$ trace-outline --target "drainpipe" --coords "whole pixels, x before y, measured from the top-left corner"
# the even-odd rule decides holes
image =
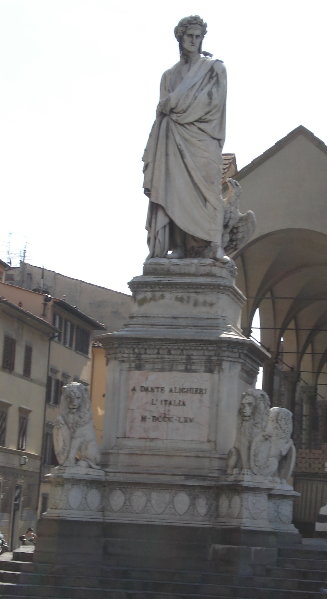
[[[48,341],[48,352],[46,372],[46,383],[45,396],[43,416],[42,433],[42,437],[40,459],[39,478],[38,483],[37,500],[37,504],[36,513],[38,514],[40,499],[40,492],[42,479],[43,459],[44,452],[45,446],[45,437],[46,413],[47,403],[46,399],[47,399],[46,395],[47,389],[47,380],[49,371],[51,350],[51,343],[58,335],[58,333],[54,333],[49,336]]]

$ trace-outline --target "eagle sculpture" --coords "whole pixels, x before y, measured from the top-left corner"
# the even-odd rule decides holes
[[[224,208],[224,218],[222,244],[226,255],[231,255],[243,247],[254,233],[256,224],[255,213],[250,210],[243,214],[239,210],[241,187],[236,180],[229,178],[226,181],[226,191],[223,196]]]

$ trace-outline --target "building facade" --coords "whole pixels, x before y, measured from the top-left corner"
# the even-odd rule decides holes
[[[25,262],[21,262],[19,267],[11,267],[6,270],[5,279],[7,283],[62,299],[72,306],[76,307],[83,313],[92,315],[95,319],[104,324],[107,331],[109,332],[120,329],[126,322],[131,309],[132,296],[60,274],[54,271],[32,265]]]
[[[18,537],[30,526],[34,526],[37,511],[40,486],[41,454],[43,441],[43,424],[45,416],[45,398],[49,350],[52,336],[55,330],[53,326],[14,303],[2,297],[0,301],[0,472],[0,529],[12,547],[18,543]]]
[[[104,326],[68,303],[45,294],[34,292],[0,282],[0,328],[2,348],[2,367],[0,381],[0,462],[1,514],[0,528],[13,547],[17,546],[19,536],[30,526],[34,526],[39,512],[46,511],[48,490],[45,476],[56,463],[52,440],[53,425],[58,413],[62,385],[77,380],[89,387],[91,379],[91,344],[94,331],[104,331]]]
[[[243,314],[243,329],[246,335],[251,335],[254,314],[259,310],[260,316],[261,342],[271,355],[263,370],[263,386],[274,404],[288,408],[294,413],[294,437],[298,458],[295,475],[295,489],[301,492],[301,497],[295,504],[295,519],[303,531],[312,532],[317,514],[327,498],[326,452],[327,432],[327,273],[326,265],[327,245],[327,146],[305,127],[300,126],[240,171],[236,176],[242,188],[241,203],[242,213],[249,209],[255,211],[257,226],[253,239],[235,256],[239,274],[237,283],[248,299]]]

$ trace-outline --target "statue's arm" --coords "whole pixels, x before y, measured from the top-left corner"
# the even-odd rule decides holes
[[[217,103],[220,108],[220,129],[219,142],[222,150],[225,140],[226,118],[226,107],[227,85],[227,73],[226,68],[223,62],[219,60],[214,60],[214,70],[217,76]]]
[[[168,89],[169,74],[168,76],[169,71],[166,71],[163,75],[161,79],[160,90],[160,97],[159,102],[157,108],[157,118],[163,114],[169,114],[171,109],[170,98],[169,87]]]
[[[213,61],[214,67],[214,69],[218,76],[218,84],[221,89],[221,91],[224,95],[226,98],[227,88],[227,73],[226,68],[223,62],[219,60],[215,60]]]

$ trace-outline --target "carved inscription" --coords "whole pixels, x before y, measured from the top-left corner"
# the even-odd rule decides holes
[[[210,402],[210,374],[151,372],[130,372],[128,381],[127,436],[135,438],[146,438],[167,440],[208,441],[209,412]]]

